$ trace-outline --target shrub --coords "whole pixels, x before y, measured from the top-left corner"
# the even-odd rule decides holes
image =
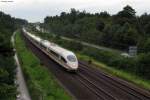
[[[140,54],[138,57],[137,71],[138,74],[148,79],[150,79],[150,53],[146,53],[148,54]]]

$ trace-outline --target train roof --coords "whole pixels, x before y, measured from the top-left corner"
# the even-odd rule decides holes
[[[74,53],[57,45],[57,44],[50,42],[47,40],[42,40],[41,38],[30,33],[25,30],[27,34],[28,34],[33,38],[40,42],[45,46],[49,48],[51,50],[59,54],[60,55],[64,56],[62,57],[67,57],[69,55],[74,55]]]
[[[37,41],[40,42],[42,39],[39,37],[28,32],[26,33],[28,34]]]
[[[35,36],[35,38],[39,43],[42,39],[40,37]]]
[[[54,51],[59,54],[66,57],[69,55],[74,55],[74,53],[68,50],[61,47],[54,43],[50,42],[46,40],[43,40],[42,43],[51,50]]]
[[[63,56],[67,57],[69,55],[74,55],[74,53],[59,46],[55,44],[54,46],[53,43],[52,43],[50,47],[51,49],[60,54]]]

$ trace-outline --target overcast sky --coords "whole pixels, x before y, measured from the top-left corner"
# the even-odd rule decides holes
[[[59,15],[62,11],[69,12],[70,10],[70,8],[75,8],[81,11],[86,10],[87,12],[94,13],[103,11],[107,11],[111,14],[115,14],[123,8],[124,6],[129,5],[133,7],[136,11],[139,16],[145,12],[150,13],[150,0],[13,0],[13,2],[1,2],[5,0],[0,0],[0,10],[8,14],[11,14],[12,16],[26,19],[31,22],[43,21],[44,17],[49,15],[50,16]]]

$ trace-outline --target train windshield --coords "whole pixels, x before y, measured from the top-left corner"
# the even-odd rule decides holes
[[[67,59],[72,62],[76,62],[76,57],[72,55],[68,55],[70,56],[67,56]]]

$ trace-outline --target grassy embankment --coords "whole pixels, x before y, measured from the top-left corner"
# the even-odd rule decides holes
[[[72,41],[68,41],[61,38],[61,37],[48,34],[44,34],[36,32],[37,33],[33,32],[34,34],[38,35],[43,38],[48,39],[48,40],[56,43],[75,52],[77,55],[79,60],[80,59],[86,61],[87,61],[91,60],[93,64],[97,66],[99,69],[103,70],[109,74],[122,78],[128,81],[138,85],[139,86],[144,88],[150,90],[150,80],[146,79],[143,78],[138,75],[135,74],[137,73],[132,73],[132,71],[124,71],[126,70],[130,70],[130,68],[134,66],[131,66],[133,65],[137,62],[132,62],[132,57],[130,61],[130,59],[126,59],[120,56],[120,54],[111,52],[107,52],[98,50],[84,46],[83,47],[79,44],[75,43]],[[119,63],[128,64],[128,63],[131,64],[126,66],[128,66],[128,69],[125,68],[125,70],[120,68],[114,67]],[[105,63],[112,63],[110,64],[114,66],[113,67],[107,64]],[[92,51],[94,52],[89,52]],[[133,68],[132,70],[134,70]],[[121,59],[123,60],[120,60]]]
[[[39,59],[27,48],[26,47],[24,42],[19,31],[18,33],[17,31],[16,36],[16,46],[17,52],[19,56],[20,62],[21,60],[21,65],[26,79],[28,88],[32,98],[32,100],[41,100],[42,97],[42,100],[69,100],[73,98],[67,94],[61,86],[60,88],[60,86],[55,79],[55,78],[45,67],[41,65]]]
[[[148,90],[150,90],[150,80],[147,80],[140,77],[132,73],[127,72],[123,70],[114,68],[107,65],[101,62],[91,58],[91,57],[84,55],[83,55],[79,53],[77,55],[79,59],[86,61],[90,61],[88,60],[91,59],[93,64],[97,66],[97,68],[98,68],[105,71],[106,72],[111,75],[113,75],[121,78],[126,80],[139,86]]]

